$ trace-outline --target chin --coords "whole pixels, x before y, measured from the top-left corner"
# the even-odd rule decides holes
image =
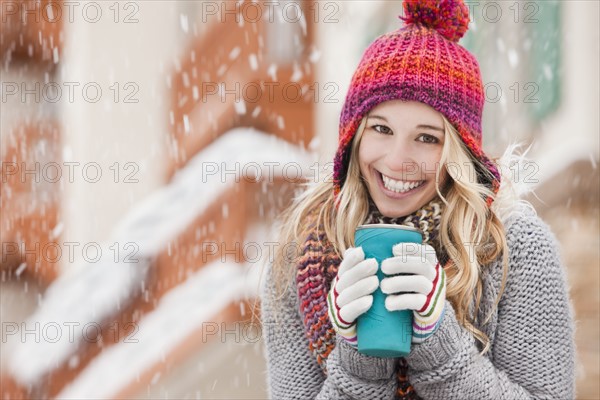
[[[402,199],[393,200],[383,196],[383,198],[379,196],[374,200],[376,206],[381,214],[389,218],[398,218],[407,216],[415,212],[424,206],[438,194],[435,191],[419,199],[408,199],[404,200]]]
[[[397,218],[404,217],[409,215],[419,208],[411,209],[413,208],[398,207],[397,205],[386,205],[382,204],[381,206],[376,204],[378,209],[383,216],[390,218]]]

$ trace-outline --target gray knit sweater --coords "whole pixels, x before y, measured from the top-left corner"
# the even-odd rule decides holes
[[[425,399],[574,399],[574,322],[564,271],[561,264],[558,243],[547,225],[532,211],[524,211],[517,217],[505,222],[510,253],[510,269],[504,294],[489,324],[477,327],[487,334],[491,342],[491,350],[481,357],[474,337],[457,322],[453,308],[447,301],[445,317],[438,330],[422,344],[414,344],[408,357],[409,379],[419,396]],[[393,399],[396,387],[395,368],[397,360],[372,357],[360,354],[339,338],[327,361],[327,376],[323,372],[309,349],[300,313],[296,287],[289,287],[283,300],[272,301],[273,282],[270,266],[267,271],[262,296],[263,339],[265,340],[269,393],[272,399]],[[483,277],[483,297],[479,311],[479,320],[483,321],[493,305],[500,287],[503,270],[499,261],[486,268]]]

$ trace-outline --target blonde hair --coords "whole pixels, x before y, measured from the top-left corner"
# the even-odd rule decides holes
[[[490,345],[488,336],[476,327],[482,321],[477,321],[477,314],[482,294],[482,267],[497,259],[502,253],[503,271],[502,285],[494,307],[482,323],[488,322],[504,290],[508,268],[508,252],[504,229],[501,221],[487,205],[485,200],[487,196],[495,197],[494,193],[480,182],[490,178],[488,170],[470,153],[454,128],[444,116],[445,140],[440,161],[436,169],[436,191],[447,207],[442,214],[440,229],[441,244],[453,262],[447,270],[447,298],[453,306],[459,323],[471,332],[482,345],[482,354],[488,351]],[[347,175],[339,195],[339,209],[335,208],[332,180],[327,180],[313,184],[305,184],[302,192],[281,215],[279,221],[280,239],[272,269],[276,292],[281,298],[289,286],[295,271],[294,266],[299,254],[290,259],[282,244],[303,244],[311,228],[303,223],[316,215],[316,227],[322,229],[340,257],[346,249],[353,246],[354,230],[368,217],[369,205],[369,192],[361,175],[358,160],[358,150],[366,124],[366,117],[361,123],[351,145],[351,152]],[[442,192],[439,187],[440,175],[446,172],[452,180]],[[475,299],[474,310],[469,309]]]

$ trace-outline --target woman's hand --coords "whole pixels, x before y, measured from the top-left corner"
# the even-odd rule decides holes
[[[364,313],[372,306],[373,300],[372,294],[379,286],[379,281],[377,276],[378,264],[374,258],[366,259],[361,247],[347,249],[340,264],[337,275],[333,282],[327,298],[329,318],[335,331],[339,335],[353,347],[357,348],[356,327],[356,320],[358,316]]]
[[[420,343],[435,332],[443,318],[445,304],[446,282],[445,272],[439,263],[434,249],[429,244],[401,243],[393,247],[394,257],[386,259],[382,262],[382,272],[390,277],[383,278],[380,285],[383,293],[387,294],[385,305],[389,311],[404,310],[413,310],[414,316],[412,343]]]

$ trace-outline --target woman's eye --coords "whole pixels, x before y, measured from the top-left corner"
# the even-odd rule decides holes
[[[371,128],[375,130],[377,132],[383,134],[390,134],[391,132],[390,128],[386,126],[382,125],[373,125]]]
[[[419,140],[426,143],[438,143],[439,141],[437,137],[430,135],[424,134],[419,137]]]

